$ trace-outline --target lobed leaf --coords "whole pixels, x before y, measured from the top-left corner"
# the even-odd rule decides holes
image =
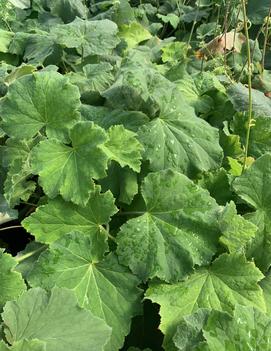
[[[90,312],[78,307],[76,298],[73,292],[67,289],[54,288],[49,293],[40,288],[27,290],[17,301],[10,301],[5,305],[2,317],[5,324],[4,330],[6,339],[11,346],[25,339],[31,341],[37,339],[46,344],[46,351],[73,351],[77,349],[84,351],[94,350],[95,351],[102,351],[111,334],[111,330],[104,321],[96,317]]]
[[[117,252],[121,263],[126,265],[143,280],[155,277],[168,281],[177,281],[190,273],[195,265],[201,265],[209,263],[217,247],[219,232],[217,222],[219,207],[206,191],[197,186],[184,175],[172,170],[168,170],[149,174],[145,179],[141,190],[146,208],[140,211],[142,215],[129,220],[122,226],[117,238],[118,247]]]
[[[153,283],[147,291],[146,298],[160,305],[161,324],[160,327],[165,336],[165,345],[170,341],[176,330],[177,325],[183,317],[196,311],[200,308],[214,309],[227,312],[232,313],[237,303],[245,306],[256,307],[265,313],[266,307],[262,291],[258,283],[264,276],[257,267],[251,262],[247,262],[244,256],[239,254],[223,254],[216,259],[209,268],[205,268],[199,269],[191,275],[185,281],[170,285],[165,284]]]
[[[48,204],[38,207],[35,213],[24,219],[22,223],[23,227],[33,235],[34,235],[37,241],[50,244],[65,234],[75,230],[91,236],[95,237],[97,248],[100,244],[103,248],[104,243],[107,238],[107,232],[102,225],[107,224],[113,214],[117,212],[117,209],[114,204],[114,199],[112,195],[109,191],[103,194],[99,194],[99,187],[91,195],[85,207],[66,202],[60,198],[48,201]]]
[[[106,345],[105,350],[117,350],[123,345],[125,336],[129,333],[131,321],[132,317],[140,312],[140,291],[137,287],[139,280],[126,269],[119,264],[116,257],[113,253],[103,258],[105,247],[101,246],[97,247],[95,241],[91,236],[83,235],[80,233],[72,233],[61,238],[52,244],[49,249],[42,254],[28,277],[29,282],[33,286],[39,286],[49,289],[55,285],[59,287],[66,287],[74,291],[81,306],[89,310],[95,315],[103,319],[112,329],[112,335],[110,340]]]
[[[22,278],[20,273],[14,271],[16,264],[15,260],[11,255],[4,253],[2,249],[0,249],[0,268],[1,266],[0,275],[0,287],[1,285],[0,293],[0,311],[6,302],[15,298],[19,296],[26,290],[26,286]]]
[[[7,95],[0,103],[0,113],[3,120],[2,127],[5,132],[10,136],[18,139],[29,138],[33,137],[45,127],[46,133],[49,138],[58,138],[62,139],[66,137],[67,129],[73,125],[78,120],[79,116],[77,111],[80,105],[80,97],[78,88],[70,84],[67,78],[56,72],[41,72],[30,75],[26,75],[14,81],[10,86]]]
[[[77,204],[85,206],[90,197],[90,193],[94,190],[94,185],[93,178],[98,179],[106,176],[106,171],[108,158],[101,148],[101,146],[107,139],[105,131],[91,122],[79,122],[71,129],[70,134],[71,146],[64,144],[57,140],[47,140],[43,141],[33,150],[32,159],[32,164],[33,172],[39,175],[39,181],[45,192],[50,198],[54,198],[59,194],[67,201],[71,201]]]
[[[264,271],[268,270],[271,264],[271,219],[270,215],[271,203],[271,194],[270,190],[271,182],[271,154],[265,154],[259,158],[239,177],[233,182],[233,187],[236,192],[246,203],[256,210],[248,214],[245,217],[258,226],[259,229],[254,240],[253,241],[250,248],[249,253],[255,260],[258,266]]]

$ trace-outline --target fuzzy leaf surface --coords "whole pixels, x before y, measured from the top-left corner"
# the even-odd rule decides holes
[[[165,344],[171,339],[176,330],[178,324],[183,316],[190,314],[196,311],[200,308],[216,309],[222,311],[232,313],[236,304],[255,307],[265,312],[266,308],[262,290],[257,283],[264,277],[258,268],[251,262],[247,262],[244,256],[239,254],[222,254],[219,258],[214,261],[210,268],[199,269],[186,280],[172,285],[162,284],[154,284],[147,290],[146,297],[152,301],[160,305],[161,324],[160,327],[165,336]]]
[[[46,351],[46,344],[43,342],[39,340],[33,340],[29,341],[27,340],[24,340],[14,343],[14,345],[10,347],[7,345],[2,341],[0,343],[0,351]]]
[[[245,252],[247,247],[251,242],[255,236],[258,229],[258,227],[243,217],[237,214],[237,211],[234,202],[231,201],[230,203],[226,205],[223,211],[219,220],[219,225],[220,229],[223,234],[220,238],[221,243],[225,245],[228,248],[229,252]]]
[[[0,225],[4,223],[8,222],[17,218],[18,218],[18,211],[16,210],[11,209],[8,205],[2,194],[0,194]]]
[[[252,350],[259,351],[268,351],[270,348],[271,326],[271,319],[256,308],[245,306],[237,305],[234,311],[233,317],[231,318],[225,314],[214,312],[212,312],[204,329],[203,334],[207,341],[208,349],[210,351],[215,351],[217,350],[226,351],[230,350],[235,351],[248,351]]]
[[[73,233],[65,236],[52,244],[48,250],[41,255],[36,265],[30,274],[29,281],[32,286],[40,286],[48,289],[52,288],[55,284],[59,287],[66,287],[74,291],[78,299],[79,304],[83,307],[90,310],[93,314],[105,320],[108,325],[112,327],[112,337],[104,350],[117,350],[123,345],[125,336],[129,333],[131,318],[138,313],[140,313],[140,291],[137,287],[139,280],[124,267],[119,264],[114,253],[103,258],[104,252],[104,248],[101,246],[95,250],[92,243],[93,238],[81,233]]]
[[[129,220],[122,226],[117,238],[118,246],[117,252],[121,263],[130,267],[132,271],[144,280],[155,277],[168,281],[175,281],[182,278],[191,271],[194,265],[201,265],[209,263],[216,250],[216,246],[218,241],[219,231],[217,224],[217,218],[219,207],[207,191],[197,186],[184,175],[175,171],[167,170],[147,175],[145,179],[141,191],[145,205],[141,216]]]
[[[5,324],[4,332],[7,340],[11,345],[24,339],[32,340],[37,339],[46,343],[46,351],[75,351],[73,350],[87,351],[91,350],[98,351],[102,351],[111,334],[111,330],[104,321],[96,317],[90,312],[83,309],[78,306],[76,298],[73,292],[67,289],[53,288],[51,292],[47,292],[41,288],[29,289],[16,301],[10,301],[5,305],[2,317]]]
[[[1,266],[0,275],[0,287],[1,285],[0,294],[0,311],[5,303],[10,300],[16,298],[20,295],[26,290],[26,286],[22,277],[20,273],[14,271],[15,265],[16,267],[16,262],[14,258],[10,255],[5,253],[0,248],[0,268]]]
[[[12,83],[6,96],[1,102],[0,107],[0,113],[3,120],[2,128],[8,135],[19,139],[26,138],[31,138],[43,128],[46,128],[46,133],[49,138],[56,137],[64,137],[66,133],[66,129],[72,126],[78,118],[78,114],[77,110],[80,105],[80,98],[78,88],[70,84],[67,78],[56,72],[41,72],[24,76]]]
[[[270,214],[271,208],[271,154],[265,154],[256,160],[251,167],[233,182],[233,187],[236,192],[246,203],[252,207],[255,211],[246,215],[246,218],[259,227],[257,234],[251,245],[250,252],[251,256],[254,257],[258,266],[265,271],[270,267],[271,263],[271,218]]]
[[[83,20],[77,17],[74,21],[68,24],[56,26],[53,32],[57,37],[57,42],[63,46],[67,48],[76,48],[79,54],[83,54],[84,56],[93,55],[102,55],[111,54],[112,50],[116,47],[119,42],[117,35],[118,28],[115,23],[107,19],[103,20],[95,21]]]
[[[66,202],[60,198],[49,201],[46,205],[38,207],[35,213],[25,219],[22,223],[24,228],[36,237],[37,242],[51,243],[67,233],[74,231],[78,231],[96,238],[98,246],[103,244],[107,237],[107,233],[102,225],[108,223],[112,215],[118,211],[114,204],[114,199],[112,195],[109,191],[103,194],[100,194],[98,188],[91,196],[85,207]]]
[[[218,131],[203,120],[197,117],[191,118],[191,116],[185,117],[172,112],[166,115],[154,119],[140,129],[139,135],[139,139],[142,143],[145,149],[144,158],[150,162],[150,170],[156,171],[168,168],[173,168],[189,176],[201,171],[207,171],[220,167],[223,152],[219,144]]]
[[[70,201],[85,206],[94,187],[93,178],[103,178],[106,174],[108,158],[105,153],[101,150],[101,146],[107,139],[105,131],[91,122],[79,122],[70,131],[71,146],[62,143],[56,140],[47,140],[42,142],[33,150],[32,165],[34,173],[39,174],[40,179],[40,183],[44,191],[50,198],[55,198],[59,193],[66,201]]]
[[[127,166],[136,172],[140,172],[141,157],[141,153],[144,149],[136,138],[136,134],[130,131],[125,129],[121,124],[116,126],[112,126],[108,131],[109,139],[105,143],[102,148],[107,155],[109,159],[113,160],[119,163],[123,167]]]

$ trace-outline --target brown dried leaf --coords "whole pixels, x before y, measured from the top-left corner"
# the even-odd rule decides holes
[[[242,46],[246,39],[244,35],[241,33],[237,33],[234,31],[232,31],[218,36],[205,45],[205,47],[199,50],[199,54],[202,58],[203,55],[208,57],[213,56],[220,54],[223,54],[225,50],[229,50],[227,51],[233,50],[236,52],[240,53],[241,49]]]

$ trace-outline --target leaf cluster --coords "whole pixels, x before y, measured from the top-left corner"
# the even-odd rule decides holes
[[[244,162],[247,125],[248,98],[245,43],[243,39],[239,1],[204,0],[188,3],[184,1],[137,1],[13,0],[0,4],[7,15],[0,27],[0,222],[0,351],[108,351],[164,348],[169,351],[186,350],[262,350],[270,350],[271,330],[270,278],[271,256],[271,104],[269,96],[268,46],[265,52],[267,60],[262,68],[262,35],[264,27],[258,28],[268,15],[270,3],[251,1],[248,6],[253,52],[253,123],[244,173],[241,168]],[[146,303],[158,304],[163,345],[157,345],[149,336],[132,340],[135,324],[147,317]],[[12,236],[19,224],[30,242],[14,254],[1,233],[6,231]]]

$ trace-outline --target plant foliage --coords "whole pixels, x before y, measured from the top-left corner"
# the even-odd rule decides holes
[[[154,1],[22,0],[2,0],[0,6],[0,266],[0,351],[116,351],[120,350],[213,351],[267,351],[271,349],[271,99],[270,1],[248,0],[246,17],[242,8],[243,0]]]

